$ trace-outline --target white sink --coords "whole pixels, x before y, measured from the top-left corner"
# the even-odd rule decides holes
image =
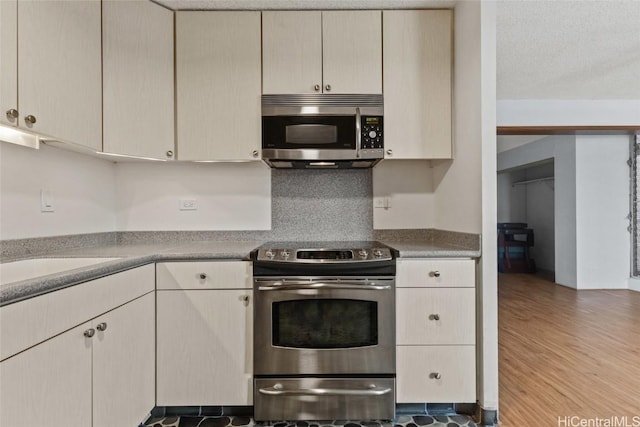
[[[24,260],[0,264],[0,285],[3,285],[23,280],[30,279],[61,272],[89,266],[119,259],[120,258],[40,258],[34,259]]]

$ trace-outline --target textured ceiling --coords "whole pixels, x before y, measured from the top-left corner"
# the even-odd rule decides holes
[[[550,1],[503,0],[497,2],[497,99],[640,99],[640,1],[619,0],[601,1],[570,0]]]

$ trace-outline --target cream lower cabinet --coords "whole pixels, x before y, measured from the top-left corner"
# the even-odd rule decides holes
[[[40,308],[38,299],[48,300],[48,319],[53,323],[61,323],[60,319],[74,317],[75,307],[85,304],[91,306],[92,302],[77,297],[115,301],[111,295],[120,291],[116,282],[120,281],[129,291],[133,288],[147,293],[129,302],[126,293],[109,311],[94,318],[14,354],[0,362],[0,426],[7,427],[59,426],[64,427],[106,427],[116,425],[138,425],[154,406],[155,377],[154,346],[154,323],[155,301],[153,290],[153,265],[117,274],[0,308],[0,317],[12,326],[23,312],[36,323],[40,320],[32,309]],[[3,342],[7,341],[11,348],[18,348],[10,342],[16,341],[9,331],[3,330]],[[2,317],[3,311],[12,307],[12,312]],[[29,329],[23,329],[21,334],[29,334]],[[65,299],[54,295],[60,291]]]
[[[402,403],[470,403],[476,401],[475,322],[475,261],[468,259],[400,259],[397,265],[396,313],[397,361],[397,402]]]
[[[251,263],[242,261],[222,261],[218,262],[182,262],[157,264],[157,406],[213,405],[252,405],[253,354],[252,349],[253,310],[251,280]]]
[[[384,10],[383,15],[383,49],[384,53],[383,68],[385,155],[385,159],[445,159],[452,158],[452,120],[453,12],[449,10]]]

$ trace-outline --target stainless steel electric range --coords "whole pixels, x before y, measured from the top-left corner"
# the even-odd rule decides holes
[[[393,249],[377,242],[355,242],[283,243],[267,243],[252,253],[254,281],[254,416],[258,420],[392,419],[395,415],[395,283],[396,255]]]

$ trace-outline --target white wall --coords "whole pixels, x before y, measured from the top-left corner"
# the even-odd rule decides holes
[[[15,239],[85,233],[106,232],[115,231],[115,168],[113,163],[79,154],[43,145],[37,150],[2,142],[0,146],[0,239]],[[40,212],[40,193],[42,189],[49,189],[53,195],[54,212]]]
[[[373,208],[373,224],[375,229],[434,228],[436,222],[435,217],[435,201],[433,185],[433,169],[428,161],[392,160],[385,160],[373,168],[373,194],[374,200],[378,198],[389,198],[390,208]]]
[[[165,230],[269,230],[271,226],[271,170],[261,162],[233,163],[178,163],[121,163],[116,166],[117,202],[117,230],[124,231]],[[193,199],[197,201],[198,210],[179,210],[179,199]]]
[[[631,266],[630,249],[631,245],[630,234],[627,230],[629,209],[629,168],[626,163],[629,157],[629,136],[576,136],[576,153],[577,263],[577,281],[579,289],[623,289],[628,287]]]
[[[497,101],[497,108],[498,126],[625,126],[640,126],[640,100],[618,99],[609,100],[583,99],[566,100],[542,99],[522,99],[510,100],[505,99]]]

